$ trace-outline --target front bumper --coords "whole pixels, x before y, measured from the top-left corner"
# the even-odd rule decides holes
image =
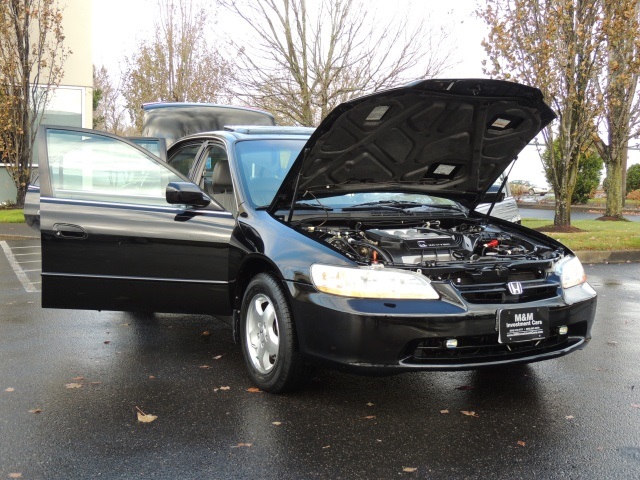
[[[357,299],[324,294],[307,285],[289,283],[292,310],[295,319],[300,350],[311,363],[357,373],[376,374],[392,374],[407,371],[430,370],[464,370],[503,365],[534,362],[562,356],[585,346],[590,339],[596,306],[596,294],[587,283],[564,292],[566,300],[560,296],[541,301],[522,304],[473,304],[438,301]],[[496,309],[528,306],[549,306],[549,337],[543,340],[508,344],[498,344]],[[459,347],[453,349],[444,347],[446,340],[456,338]],[[558,335],[558,326],[568,326],[567,335]]]

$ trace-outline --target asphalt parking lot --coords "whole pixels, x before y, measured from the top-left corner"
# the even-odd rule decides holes
[[[318,370],[308,390],[282,397],[254,391],[228,327],[212,317],[159,314],[146,317],[114,312],[94,312],[40,309],[39,241],[0,241],[0,479],[99,478],[150,478],[379,479],[402,478],[455,479],[559,478],[582,479],[640,479],[640,297],[640,264],[587,265],[590,281],[600,295],[593,340],[587,349],[556,360],[508,369],[470,372],[409,374],[379,379]],[[158,418],[149,424],[137,421],[137,408]]]

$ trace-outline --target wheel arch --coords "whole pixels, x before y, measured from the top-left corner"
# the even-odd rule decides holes
[[[285,287],[282,274],[275,264],[265,257],[256,255],[247,258],[238,271],[232,296],[232,301],[233,315],[232,319],[233,337],[235,343],[239,343],[239,332],[240,310],[244,294],[249,284],[254,277],[261,273],[272,273],[281,284],[285,293],[288,291]]]

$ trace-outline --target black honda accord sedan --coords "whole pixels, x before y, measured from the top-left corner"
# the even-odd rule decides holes
[[[429,80],[351,100],[335,108],[313,133],[278,127],[232,127],[208,136],[198,161],[188,167],[200,171],[193,184],[178,170],[125,139],[92,130],[45,126],[39,131],[43,307],[108,310],[199,313],[229,316],[251,378],[262,390],[280,393],[303,385],[314,366],[326,366],[359,373],[386,374],[422,370],[458,370],[539,361],[564,355],[587,345],[594,317],[597,295],[587,282],[581,262],[567,247],[535,231],[475,211],[474,207],[500,197],[487,191],[527,143],[555,118],[536,88],[494,80]]]

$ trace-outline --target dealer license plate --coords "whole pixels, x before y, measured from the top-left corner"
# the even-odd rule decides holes
[[[499,343],[507,343],[522,342],[547,338],[549,334],[549,312],[548,307],[535,307],[532,308],[502,309],[498,311]]]

